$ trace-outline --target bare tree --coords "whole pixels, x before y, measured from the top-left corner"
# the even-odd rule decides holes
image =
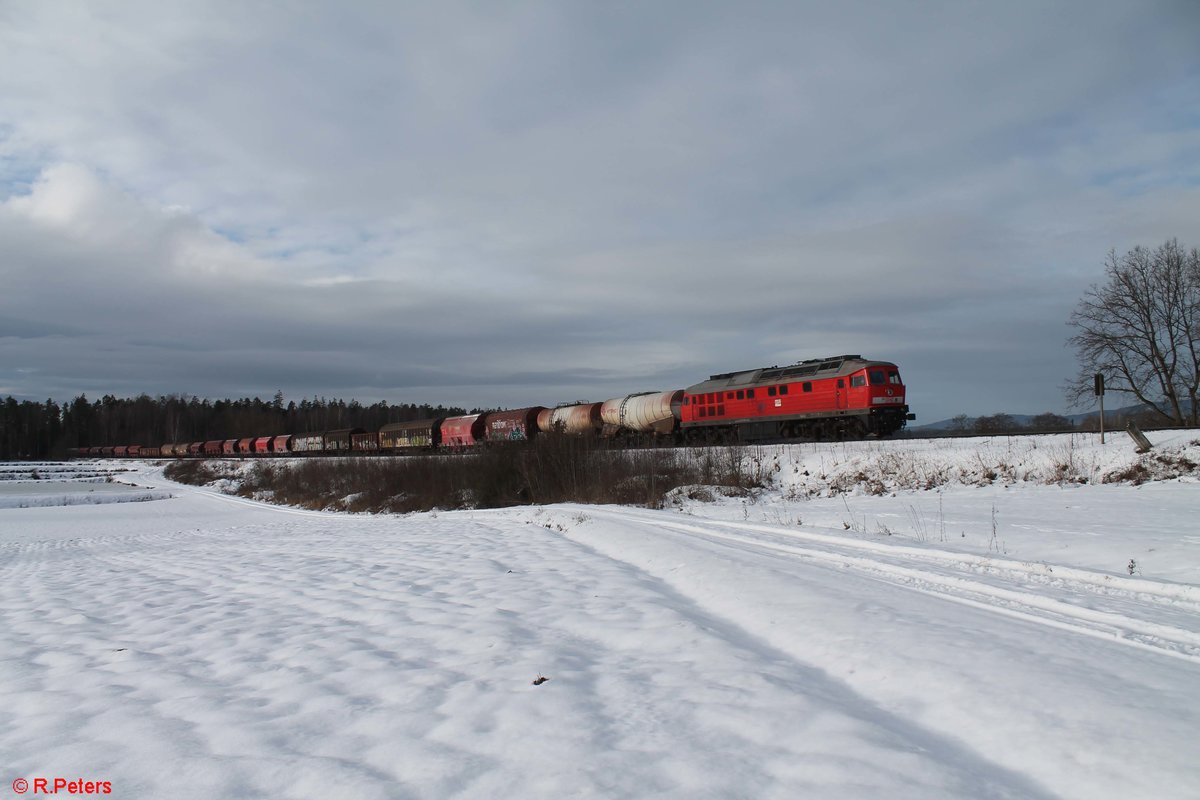
[[[1033,417],[1029,426],[1032,430],[1039,431],[1065,431],[1072,430],[1074,426],[1073,422],[1067,418],[1052,412],[1044,412]]]
[[[1019,428],[1014,417],[1006,413],[998,413],[993,415],[979,417],[975,419],[974,426],[977,433],[989,434],[1013,432]]]
[[[1158,417],[1172,424],[1197,426],[1197,396],[1200,389],[1200,250],[1185,250],[1173,239],[1152,251],[1138,246],[1120,258],[1111,250],[1106,261],[1107,282],[1102,286],[1093,285],[1083,296],[1068,323],[1078,332],[1068,340],[1077,349],[1080,365],[1079,375],[1067,385],[1068,398],[1076,407],[1088,402],[1093,390],[1094,373],[1105,375],[1106,391],[1132,396],[1152,410]]]
[[[950,420],[949,430],[956,432],[963,433],[973,430],[973,422],[972,418],[965,414],[959,414]]]

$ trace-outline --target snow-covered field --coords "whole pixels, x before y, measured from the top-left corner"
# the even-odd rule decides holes
[[[705,501],[702,489],[680,491],[665,510],[572,506],[380,516],[333,514],[270,506],[164,480],[159,465],[111,462],[72,467],[93,481],[112,468],[135,468],[115,478],[170,498],[141,502],[0,509],[0,786],[41,777],[110,781],[114,798],[320,797],[1165,798],[1200,798],[1200,482],[1195,473],[1139,484],[1102,482],[1138,461],[1127,438],[1113,435],[1103,447],[1091,436],[793,446],[748,452],[771,486],[757,495]],[[1167,431],[1150,438],[1184,464],[1200,461],[1198,433]],[[37,494],[10,464],[8,496]],[[49,495],[94,494],[101,484],[81,482]]]

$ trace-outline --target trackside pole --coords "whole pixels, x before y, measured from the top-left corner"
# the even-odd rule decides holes
[[[1104,377],[1102,373],[1096,373],[1094,377],[1094,388],[1095,394],[1099,397],[1100,415],[1100,423],[1101,443],[1105,444],[1105,429],[1104,396],[1105,391],[1104,382]]]

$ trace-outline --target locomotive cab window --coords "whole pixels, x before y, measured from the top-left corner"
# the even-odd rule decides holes
[[[870,370],[869,374],[870,376],[870,385],[884,385],[887,381],[884,370]]]
[[[861,387],[866,385],[866,376],[862,375],[856,375],[851,377],[851,387]]]
[[[779,395],[788,395],[788,385],[781,385],[779,388]]]
[[[900,377],[897,371],[893,371],[888,373],[889,383],[896,385],[902,384],[901,383]]]
[[[812,384],[811,382],[804,382],[802,385],[802,390],[807,393],[813,391]]]

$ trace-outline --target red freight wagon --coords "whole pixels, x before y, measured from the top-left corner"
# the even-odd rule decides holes
[[[278,453],[290,452],[290,445],[291,435],[279,435],[271,438],[270,447],[271,452]]]
[[[113,450],[112,454],[116,457],[124,457],[128,455],[128,446],[116,446]]]
[[[459,417],[447,418],[442,421],[440,428],[441,446],[451,448],[460,448],[471,447],[482,439],[484,432],[484,419],[482,415],[477,414]]]
[[[239,440],[236,449],[239,454],[253,454],[253,449],[254,437],[249,438],[243,438]]]
[[[270,447],[271,437],[256,437],[253,442],[253,454],[265,454],[270,452]]]
[[[142,446],[139,451],[139,456],[143,458],[158,458],[160,455],[160,448],[148,446]]]
[[[237,450],[236,451],[237,439],[231,439],[229,440],[224,440],[222,447],[222,454],[231,456],[236,454]]]
[[[218,456],[222,454],[223,444],[223,440],[210,440],[203,443],[203,454],[207,456]]]
[[[203,455],[204,442],[192,442],[187,445],[187,454],[190,456]]]
[[[140,457],[142,454],[142,449],[140,445],[131,445],[127,447],[127,455],[130,457]]]
[[[487,414],[485,418],[485,430],[484,437],[488,442],[521,441],[532,439],[538,431],[537,425],[538,415],[547,409],[541,406],[516,410],[495,412]]]

